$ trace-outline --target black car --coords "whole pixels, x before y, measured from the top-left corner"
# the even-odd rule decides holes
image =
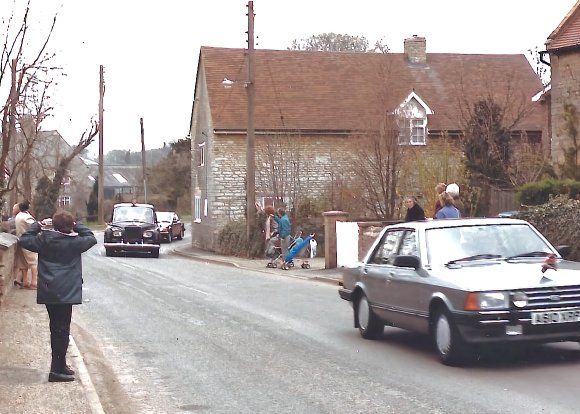
[[[170,243],[174,239],[181,240],[184,236],[185,228],[184,224],[176,213],[171,211],[169,212],[157,212],[157,217],[159,226],[160,234],[161,239]]]
[[[149,204],[129,203],[122,203],[114,205],[111,223],[108,224],[104,234],[104,244],[107,256],[111,256],[118,253],[137,252],[141,252],[146,253],[155,258],[159,258],[160,240],[160,235],[154,206]]]

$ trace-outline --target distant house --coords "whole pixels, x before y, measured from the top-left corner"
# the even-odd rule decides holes
[[[551,102],[551,133],[552,137],[551,150],[553,162],[562,163],[564,156],[564,149],[571,146],[571,134],[565,119],[566,107],[570,108],[574,107],[576,111],[576,130],[579,130],[578,120],[580,116],[580,67],[580,0],[572,8],[553,32],[549,35],[545,44],[546,50],[549,55],[549,62],[551,69],[551,81],[548,97]]]
[[[20,132],[17,136],[14,150],[10,155],[8,162],[10,171],[16,167],[16,183],[12,183],[14,189],[12,199],[16,202],[26,198],[32,200],[32,208],[34,212],[34,194],[39,180],[45,176],[53,180],[61,159],[72,152],[72,148],[57,130],[38,131],[34,138],[35,142],[28,157],[24,156],[27,138]],[[86,216],[86,204],[91,187],[88,166],[81,157],[75,157],[70,163],[62,182],[58,200],[58,207],[71,211],[81,217]],[[8,211],[12,206],[5,206]]]
[[[495,55],[427,53],[425,38],[414,36],[405,40],[404,53],[345,53],[275,50],[255,50],[255,69],[256,199],[263,204],[272,203],[277,198],[288,204],[287,196],[298,188],[313,198],[327,192],[330,184],[338,182],[337,177],[351,174],[356,167],[346,156],[357,146],[360,136],[379,129],[385,113],[396,115],[400,130],[399,143],[426,158],[446,140],[461,136],[465,106],[488,97],[505,101],[507,95],[514,101],[510,108],[527,108],[512,128],[511,135],[515,144],[525,140],[537,146],[537,151],[547,152],[549,148],[546,106],[531,100],[542,88],[541,82],[524,55]],[[219,231],[227,222],[245,218],[245,200],[247,100],[243,85],[247,76],[246,49],[202,47],[199,56],[190,132],[192,139],[192,177],[193,245],[211,248]],[[285,182],[290,184],[289,188],[275,188],[270,177],[280,173],[284,165]],[[295,156],[276,160],[269,156],[275,146],[284,146],[285,153]],[[237,82],[228,90],[221,84],[225,77]],[[413,161],[400,168],[413,171]],[[432,171],[430,175],[439,176],[442,171]]]
[[[135,165],[109,165],[105,164],[103,168],[104,170],[104,186],[103,191],[105,200],[111,200],[116,203],[119,202],[128,202],[135,198],[139,198],[143,196],[142,167]],[[91,180],[94,182],[98,176],[98,164],[94,163],[91,167]]]

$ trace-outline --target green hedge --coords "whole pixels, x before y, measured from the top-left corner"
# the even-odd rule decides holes
[[[576,198],[580,193],[580,181],[570,180],[560,180],[546,179],[541,181],[528,183],[520,187],[517,192],[517,198],[520,204],[531,206],[534,206],[548,203],[550,196],[566,195],[570,198]]]

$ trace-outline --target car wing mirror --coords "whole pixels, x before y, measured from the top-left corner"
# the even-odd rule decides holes
[[[561,246],[556,246],[556,248],[559,254],[565,259],[570,255],[571,251],[571,247],[567,245],[559,245]]]
[[[419,257],[412,255],[399,255],[394,257],[392,261],[392,265],[399,267],[405,267],[417,269],[420,267],[420,261]]]

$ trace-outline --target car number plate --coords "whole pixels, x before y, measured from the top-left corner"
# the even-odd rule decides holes
[[[532,312],[531,316],[533,325],[546,324],[563,323],[576,322],[580,322],[580,308],[574,309],[563,311],[537,312]]]

